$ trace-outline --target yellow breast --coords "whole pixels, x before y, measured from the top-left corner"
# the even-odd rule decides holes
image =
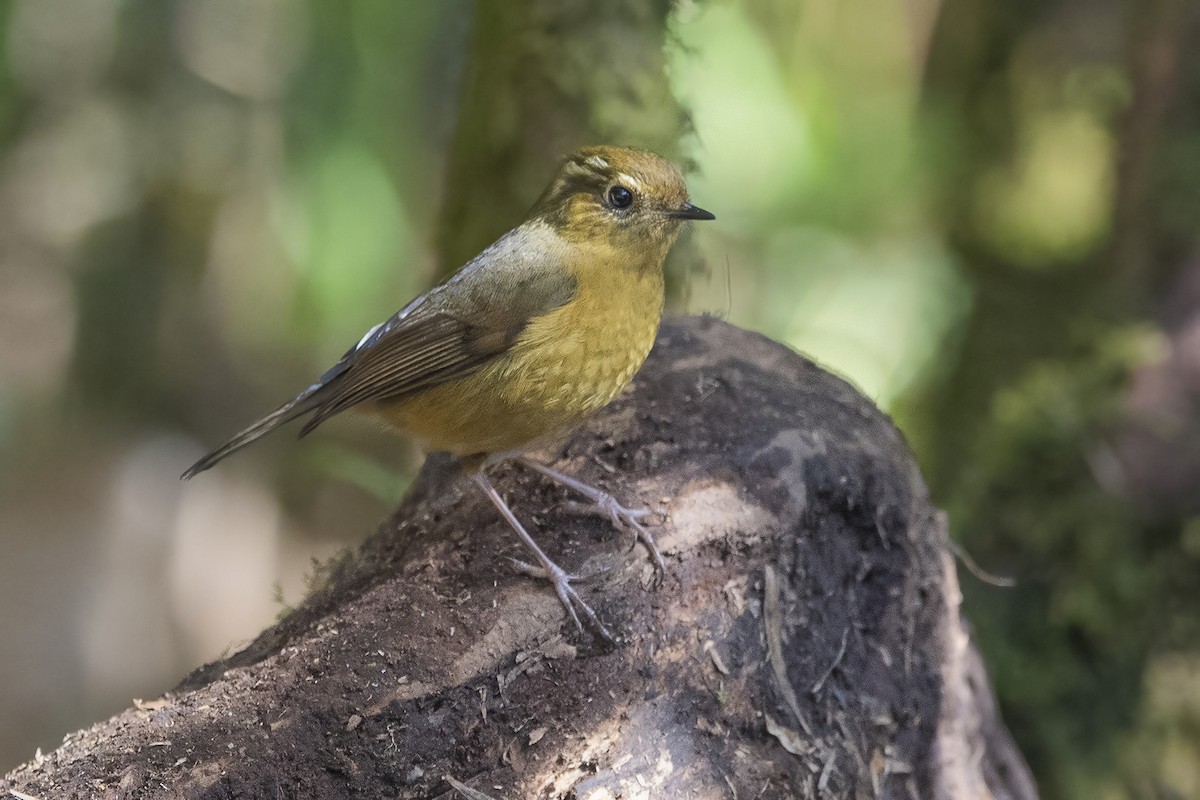
[[[517,450],[545,436],[570,428],[612,400],[626,386],[643,363],[655,340],[663,304],[663,281],[661,269],[598,268],[594,265],[578,275],[577,293],[569,303],[530,322],[510,350],[468,377],[443,384],[382,410],[389,421],[431,451],[446,450],[459,455]]]

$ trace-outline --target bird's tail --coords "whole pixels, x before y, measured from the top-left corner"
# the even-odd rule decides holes
[[[278,427],[311,411],[319,405],[320,401],[311,389],[278,408],[235,435],[222,445],[202,457],[181,475],[181,479],[188,479],[210,468],[228,456],[269,433]]]

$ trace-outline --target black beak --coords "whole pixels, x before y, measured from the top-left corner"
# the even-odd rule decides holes
[[[715,215],[701,208],[695,206],[689,203],[685,203],[682,207],[667,212],[667,216],[675,219],[694,220],[716,220]]]

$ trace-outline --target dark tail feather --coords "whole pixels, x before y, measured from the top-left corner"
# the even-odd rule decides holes
[[[313,410],[319,403],[309,391],[290,402],[283,405],[237,434],[224,444],[204,456],[182,473],[181,479],[186,480],[208,469],[238,450],[248,445],[282,425]]]

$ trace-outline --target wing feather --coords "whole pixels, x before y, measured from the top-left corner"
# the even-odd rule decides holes
[[[183,475],[190,478],[288,421],[312,413],[299,432],[304,436],[329,418],[353,406],[372,400],[394,400],[437,384],[464,377],[510,349],[530,321],[568,303],[577,290],[574,276],[554,261],[554,247],[533,247],[511,232],[444,283],[422,295],[384,323],[373,328],[312,386],[199,460]]]
[[[420,329],[415,331],[402,330],[383,336],[365,352],[355,355],[345,371],[331,383],[321,404],[301,429],[301,436],[306,435],[327,419],[355,405],[370,400],[392,400],[435,384],[462,377],[503,352],[528,321],[523,319],[513,330],[502,348],[481,348],[477,346],[479,337],[473,332],[474,326],[444,314],[428,320],[417,320],[408,324]]]

